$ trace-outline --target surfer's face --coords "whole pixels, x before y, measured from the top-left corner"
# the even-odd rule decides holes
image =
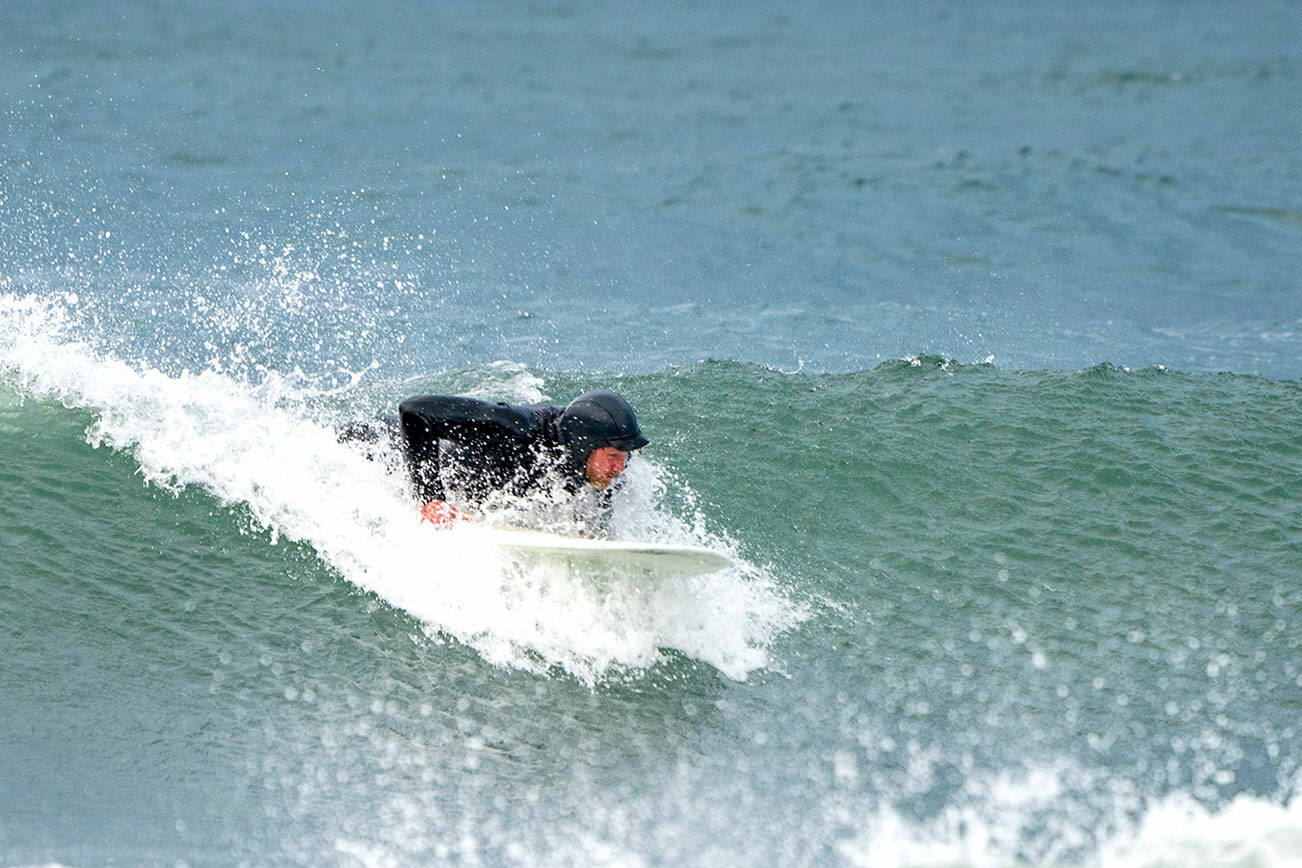
[[[585,469],[588,481],[599,490],[605,489],[625,468],[627,453],[613,447],[607,446],[593,450],[587,457]]]

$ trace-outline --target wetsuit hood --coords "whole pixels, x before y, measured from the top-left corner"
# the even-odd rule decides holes
[[[609,445],[627,453],[645,446],[650,442],[640,431],[632,408],[620,395],[607,390],[594,390],[581,395],[569,404],[561,414],[558,421],[559,439],[572,465],[581,468],[592,451]]]

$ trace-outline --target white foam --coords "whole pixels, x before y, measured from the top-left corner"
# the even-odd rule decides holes
[[[467,396],[490,400],[501,400],[504,396],[517,403],[534,403],[546,400],[543,381],[539,376],[520,363],[504,360],[499,360],[476,372],[476,382],[469,384],[465,392]]]
[[[0,295],[0,372],[23,394],[93,411],[96,419],[86,434],[90,443],[132,452],[146,481],[171,490],[198,485],[229,506],[245,508],[271,535],[308,543],[349,581],[422,620],[430,631],[454,635],[495,663],[533,669],[556,665],[591,683],[613,667],[645,667],[660,659],[660,648],[675,648],[737,679],[768,664],[768,644],[800,615],[762,572],[746,567],[697,580],[666,583],[657,587],[602,586],[543,570],[520,571],[482,542],[421,526],[401,481],[337,441],[330,427],[307,422],[301,396],[283,379],[271,377],[255,387],[212,371],[170,376],[144,365],[130,365],[70,336],[69,313],[60,305],[29,297]],[[651,508],[645,520],[648,526],[688,528]],[[536,388],[519,370],[502,370],[525,389]],[[626,530],[633,522],[626,511],[621,519]]]
[[[1156,868],[1176,865],[1191,868],[1302,868],[1302,798],[1297,794],[1280,802],[1242,794],[1215,810],[1204,807],[1182,792],[1151,800],[1140,796],[1132,783],[1064,764],[1056,768],[1041,767],[967,784],[967,799],[946,808],[931,822],[911,822],[890,807],[867,810],[856,825],[843,804],[834,810],[839,821],[860,826],[859,832],[837,843],[837,852],[847,864],[888,868],[908,866],[962,866],[988,868],[1013,864],[1078,865],[1082,868]],[[1107,794],[1102,815],[1074,816],[1064,805],[1065,798],[1088,780],[1088,787]],[[1038,838],[1032,854],[1024,852],[1031,831]]]
[[[1263,868],[1302,868],[1302,798],[1295,797],[1290,804],[1284,805],[1241,794],[1219,810],[1210,811],[1184,795],[1174,795],[1150,808],[1137,829],[1119,837],[1102,848],[1096,863],[1101,868],[1144,868],[1148,866],[1195,865],[1205,868],[1236,868],[1240,866],[1259,866]]]

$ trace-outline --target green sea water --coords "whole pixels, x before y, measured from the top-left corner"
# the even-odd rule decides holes
[[[471,596],[432,605],[413,589],[425,580],[506,585],[477,565],[410,551],[430,573],[386,580],[387,564],[316,539],[292,471],[264,472],[246,500],[231,496],[241,454],[221,433],[231,409],[201,394],[193,399],[204,424],[178,436],[175,421],[151,416],[195,384],[94,360],[77,367],[54,359],[42,374],[10,367],[0,414],[0,862],[89,864],[728,863],[1137,864],[1192,847],[1193,864],[1277,864],[1302,838],[1295,807],[1302,767],[1302,385],[1257,377],[1098,367],[1078,372],[1018,372],[922,357],[841,375],[791,373],[722,361],[611,380],[636,405],[654,445],[630,469],[629,504],[700,542],[728,549],[746,568],[724,584],[687,585],[649,600],[615,591],[597,608],[565,610],[606,643],[592,646],[544,623],[570,597],[536,576],[538,630],[516,629],[517,608],[485,606],[478,628],[465,627]],[[370,383],[294,405],[309,422],[410,391],[481,387],[507,398],[565,397],[588,385],[583,377],[489,366],[414,383]],[[1218,818],[1245,804],[1268,815],[1231,839],[1231,861],[1184,818],[1174,844],[1145,844],[1166,816]],[[240,425],[261,424],[290,408],[283,396],[245,395]]]

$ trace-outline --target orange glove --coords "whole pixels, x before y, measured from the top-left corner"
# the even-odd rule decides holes
[[[453,506],[442,500],[432,500],[424,505],[421,511],[421,520],[441,529],[451,528],[457,521],[468,521],[469,519]]]

